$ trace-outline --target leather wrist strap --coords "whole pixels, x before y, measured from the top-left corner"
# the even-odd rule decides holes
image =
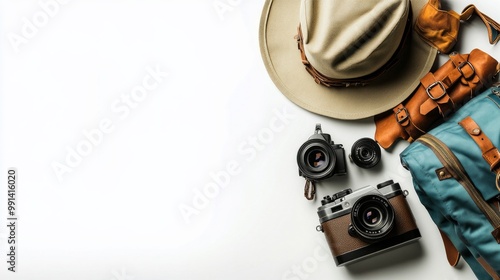
[[[315,182],[311,180],[307,179],[306,180],[306,181],[304,189],[304,194],[305,198],[309,200],[313,200],[315,196],[316,190]]]

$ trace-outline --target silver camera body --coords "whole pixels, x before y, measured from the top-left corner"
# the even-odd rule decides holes
[[[369,186],[354,191],[347,189],[330,196],[323,197],[322,204],[318,209],[317,213],[319,217],[320,225],[317,230],[324,233],[337,266],[348,264],[378,253],[418,240],[421,236],[410,208],[406,200],[407,192],[402,190],[399,184],[390,180],[379,184],[375,187]]]

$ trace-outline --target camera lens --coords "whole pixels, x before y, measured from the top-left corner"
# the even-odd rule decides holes
[[[380,160],[381,156],[381,151],[379,146],[373,139],[367,138],[362,138],[355,142],[352,147],[350,157],[353,162],[358,166],[364,168],[371,168],[377,165]]]
[[[319,139],[310,139],[303,144],[299,149],[297,155],[297,161],[299,169],[304,177],[314,180],[320,180],[332,176],[336,161],[336,156],[331,146],[326,141]]]
[[[363,214],[364,223],[369,227],[376,227],[381,222],[382,214],[379,209],[378,209],[374,207],[369,207],[371,208],[366,209]]]
[[[325,165],[326,156],[323,151],[319,150],[313,150],[311,151],[310,151],[307,157],[307,161],[310,167],[315,168],[320,168]]]
[[[351,216],[351,220],[353,228],[357,234],[366,239],[373,240],[381,238],[387,235],[392,230],[394,223],[394,210],[386,198],[378,195],[368,195],[370,196],[365,196],[357,200],[352,209]]]

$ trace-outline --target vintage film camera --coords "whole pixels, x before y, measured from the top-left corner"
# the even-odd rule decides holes
[[[378,253],[418,240],[421,236],[410,208],[406,200],[407,191],[402,191],[399,184],[390,180],[379,184],[375,187],[369,186],[354,191],[347,189],[337,193],[331,197],[327,196],[321,201],[322,205],[318,209],[317,213],[319,217],[320,224],[316,230],[323,231],[337,266],[342,266],[365,258]]]
[[[344,175],[347,173],[346,168],[346,164],[345,151],[342,144],[336,144],[331,140],[331,136],[322,132],[320,124],[316,124],[315,133],[304,143],[300,147],[297,154],[297,162],[299,169],[299,175],[306,179],[306,190],[308,187],[308,183],[312,182],[312,194],[308,197],[307,193],[306,195],[307,199],[312,199],[315,193],[314,186],[314,182],[334,176]]]

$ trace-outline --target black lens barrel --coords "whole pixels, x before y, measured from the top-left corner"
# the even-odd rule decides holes
[[[359,167],[367,169],[376,166],[379,162],[381,158],[381,150],[379,146],[373,139],[369,138],[361,138],[354,143],[351,149],[351,153],[349,156],[352,161]]]

